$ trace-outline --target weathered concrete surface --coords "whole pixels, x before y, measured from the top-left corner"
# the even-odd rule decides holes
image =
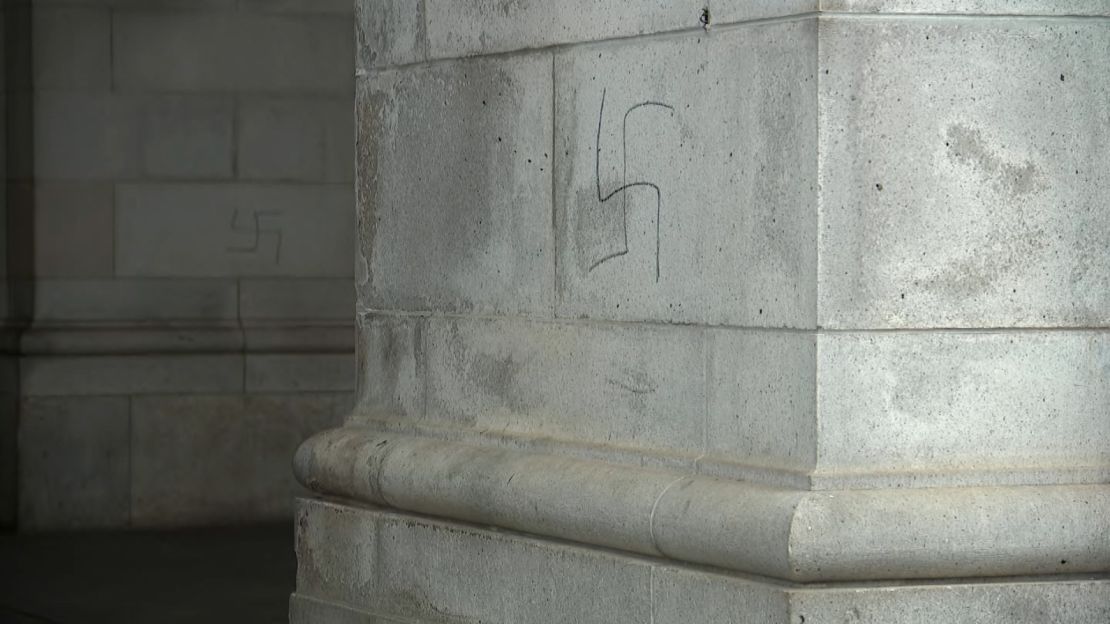
[[[535,54],[508,59],[460,61],[402,71],[383,71],[359,81],[358,128],[361,171],[358,186],[361,254],[357,270],[362,305],[371,309],[398,309],[550,316],[552,306],[553,252],[551,228],[551,55]]]
[[[819,336],[817,400],[818,407],[818,474],[849,479],[839,487],[853,487],[852,476],[903,473],[936,484],[968,484],[983,480],[982,475],[960,478],[960,472],[992,471],[1000,481],[1008,470],[1025,470],[1024,483],[1075,481],[1082,469],[1089,472],[1085,479],[1105,482],[1110,464],[1110,333],[1099,331],[945,332],[830,333]]]
[[[669,38],[572,48],[555,56],[557,287],[559,316],[771,327],[813,327],[816,291],[816,179],[812,164],[816,149],[816,20],[805,19]]]
[[[454,57],[548,46],[555,44],[624,37],[669,30],[698,28],[704,5],[700,0],[644,1],[633,8],[618,0],[577,0],[555,3],[538,0],[481,0],[474,2],[459,2],[451,0],[427,0],[426,5],[429,55],[434,58]]]
[[[392,621],[439,622],[466,620],[496,623],[535,622],[753,622],[757,623],[856,622],[923,624],[930,622],[1032,624],[1045,622],[1083,624],[1110,618],[1110,580],[1100,577],[1071,579],[1054,583],[1006,581],[927,585],[899,584],[841,585],[819,588],[776,583],[677,566],[660,560],[630,557],[618,553],[372,509],[347,508],[327,503],[303,501],[298,512],[298,586],[293,601],[294,622],[388,622]]]
[[[560,323],[463,320],[433,321],[426,324],[426,416],[471,428],[558,438],[572,438],[620,446],[694,453],[704,444],[704,388],[700,378],[705,358],[700,332],[682,328],[569,325]]]
[[[1110,322],[1110,213],[1104,206],[1110,191],[1110,130],[1106,102],[1110,101],[1110,73],[1103,71],[1110,52],[1110,29],[1104,20],[896,19],[827,18],[821,21],[820,127],[821,239],[819,325],[833,328],[940,327],[1106,327]]]
[[[1110,7],[1099,0],[1023,0],[1019,3],[1008,0],[820,0],[820,10],[832,12],[841,11],[861,13],[951,14],[1015,16],[1110,16]]]
[[[1004,576],[1101,572],[1110,568],[1110,529],[1100,519],[1110,511],[1110,489],[1105,485],[920,488],[807,492],[654,469],[502,449],[400,434],[351,425],[316,436],[300,448],[294,465],[298,479],[312,490],[359,501],[484,525],[492,525],[589,544],[797,581],[829,581]]]
[[[301,621],[484,621],[1028,622],[1105,620],[1109,594],[1110,442],[1110,224],[1100,203],[1110,187],[1096,163],[1108,161],[1110,24],[1090,5],[1029,3],[1029,19],[982,15],[1015,9],[987,0],[957,6],[946,0],[713,3],[708,29],[684,25],[683,4],[653,5],[629,16],[610,2],[429,2],[424,30],[398,26],[403,55],[362,69],[359,132],[361,386],[359,406],[346,427],[313,438],[297,453],[296,472],[310,489],[357,505],[306,504],[302,511],[301,584],[291,604]],[[443,518],[437,521],[356,506],[381,506]]]

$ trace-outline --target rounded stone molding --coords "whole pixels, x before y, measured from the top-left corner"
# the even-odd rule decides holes
[[[302,484],[319,494],[476,524],[488,525],[593,545],[797,582],[863,581],[1085,574],[1110,571],[1110,526],[1101,519],[1110,516],[1110,485],[1017,486],[820,491],[793,490],[675,472],[387,433],[354,424],[322,433],[306,441],[297,452],[294,471]]]

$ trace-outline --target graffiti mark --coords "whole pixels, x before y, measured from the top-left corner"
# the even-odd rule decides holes
[[[225,251],[233,253],[249,253],[256,254],[260,252],[260,246],[263,236],[271,237],[274,241],[274,264],[280,264],[283,238],[283,230],[279,227],[264,227],[267,220],[274,221],[282,216],[282,211],[264,210],[252,210],[250,220],[240,218],[240,209],[234,209],[230,227],[233,232],[244,234],[251,239],[247,244],[227,247]]]
[[[645,181],[627,182],[628,159],[627,148],[627,134],[629,116],[634,112],[649,107],[659,107],[674,112],[674,107],[666,103],[655,101],[645,101],[634,105],[624,112],[622,127],[622,178],[621,185],[607,194],[602,193],[600,177],[600,143],[604,117],[606,93],[603,89],[595,147],[595,175],[598,201],[603,204],[607,202],[617,195],[621,194],[622,228],[623,235],[622,248],[603,257],[591,265],[587,271],[591,271],[608,261],[625,255],[629,252],[628,239],[628,191],[633,188],[641,187],[653,189],[656,197],[656,212],[655,279],[657,283],[660,278],[660,225],[662,194],[659,185]]]

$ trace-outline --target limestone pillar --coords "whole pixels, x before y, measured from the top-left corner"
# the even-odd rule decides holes
[[[290,606],[293,622],[986,623],[1097,622],[1110,618],[1110,4],[1075,1],[822,0],[629,3],[612,0],[514,2],[366,0],[360,4],[357,126],[359,401],[346,426],[312,438],[297,452],[296,471],[318,497],[302,500],[298,514],[299,581]]]

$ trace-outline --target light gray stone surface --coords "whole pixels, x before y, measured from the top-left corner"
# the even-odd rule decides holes
[[[354,6],[356,45],[356,67],[360,72],[375,68],[412,63],[424,60],[426,56],[427,41],[425,26],[425,2],[414,3],[403,0],[353,0]]]
[[[1055,15],[1060,16],[1110,16],[1110,8],[1101,0],[1025,0],[1018,2],[1007,0],[819,0],[822,11],[844,11],[864,13],[952,14],[1023,16]]]
[[[130,458],[129,404],[127,398],[82,397],[78,398],[33,398],[24,400],[20,411],[19,434],[19,527],[25,530],[63,530],[77,527],[100,528],[123,526],[129,522]]]
[[[675,1],[645,0],[632,7],[618,0],[577,0],[555,3],[538,0],[473,0],[462,2],[450,0],[426,0],[428,55],[434,59],[549,46],[555,44],[624,37],[669,30],[699,28],[704,3],[699,0],[681,0]]]
[[[551,230],[552,60],[547,53],[502,59],[452,62],[402,71],[379,72],[359,81],[358,130],[361,147],[358,188],[362,272],[357,273],[361,305],[371,309],[433,310],[549,316],[552,305],[553,247]]]
[[[821,204],[820,325],[837,328],[916,327],[1106,327],[1110,322],[1110,215],[1104,206],[1110,183],[1110,135],[1106,102],[1110,100],[1110,74],[1102,70],[1110,51],[1110,29],[1103,20],[893,19],[830,18],[821,21]]]
[[[819,337],[817,404],[819,408],[819,473],[918,473],[926,479],[930,474],[980,470],[1040,469],[1047,475],[1064,468],[1106,468],[1110,461],[1110,336],[1101,331],[1025,332],[948,332],[828,333]]]
[[[426,372],[424,341],[424,323],[420,318],[367,315],[358,318],[359,340],[357,367],[358,407],[354,416],[372,418],[407,416],[419,419],[424,415]]]
[[[573,621],[772,622],[1097,621],[1107,616],[1110,407],[1106,328],[1110,306],[1110,226],[1099,203],[1109,187],[1098,163],[1107,159],[1110,32],[1106,20],[1064,15],[1104,13],[1100,5],[1028,3],[1029,20],[983,15],[1016,9],[991,0],[854,0],[712,3],[708,30],[680,4],[629,7],[604,1],[573,3],[426,1],[422,34],[416,16],[366,39],[358,93],[360,397],[349,425],[306,442],[294,463],[299,479],[312,490],[347,504],[312,502],[302,508],[298,600],[328,615],[425,621]],[[512,139],[544,151],[543,176],[497,150]],[[359,507],[381,505],[442,520]],[[511,97],[492,101],[490,84]]]
[[[928,624],[941,621],[954,624],[1035,624],[1045,622],[1067,624],[1099,621],[1110,618],[1110,584],[1104,576],[1096,579],[1072,579],[1049,582],[1017,582],[982,584],[971,583],[950,585],[912,586],[901,588],[845,588],[824,591],[792,592],[791,622],[800,622],[803,616],[807,621],[834,624],[878,624],[892,621],[907,624]]]
[[[298,510],[298,587],[293,602],[307,618],[296,622],[375,622],[397,620],[413,622],[483,621],[493,623],[630,621],[776,624],[874,622],[916,624],[930,622],[1039,624],[1046,622],[1077,624],[1106,619],[1110,602],[1110,582],[1105,577],[1075,578],[1057,582],[985,581],[933,584],[886,583],[813,587],[772,582],[766,579],[735,576],[607,551],[373,509],[358,509],[317,501],[301,501]]]
[[[777,327],[814,327],[816,252],[816,172],[812,165],[816,149],[816,20],[810,19],[748,26],[709,35],[701,32],[601,47],[574,48],[556,55],[556,195],[558,312],[560,316]]]
[[[788,620],[785,615],[789,609],[789,594],[781,587],[687,569],[660,566],[653,569],[651,593],[652,609],[652,621],[658,624],[683,624],[696,622],[700,624],[795,624],[794,620]]]
[[[705,360],[701,334],[693,329],[672,327],[606,327],[560,323],[434,319],[424,326],[427,416],[476,429],[586,441],[610,445],[669,450],[697,454],[705,445],[703,368]]]
[[[707,446],[704,453],[716,457],[737,459],[745,463],[782,470],[809,471],[815,467],[818,442],[817,365],[817,338],[813,333],[730,330],[711,330],[706,333],[707,352]]]
[[[487,442],[459,442],[354,424],[313,437],[299,448],[294,464],[297,478],[310,489],[329,496],[621,550],[801,582],[813,582],[1034,576],[1047,574],[1104,572],[1110,564],[1110,544],[1102,517],[1110,507],[1110,489],[1105,485],[1079,485],[863,489],[817,492],[699,476],[688,469],[636,466],[493,446]]]
[[[436,621],[453,617],[492,622],[646,622],[650,616],[650,604],[642,598],[649,591],[650,567],[647,563],[590,550],[569,548],[559,544],[474,530],[458,525],[312,503],[298,508],[298,594],[324,598],[387,615]]]

